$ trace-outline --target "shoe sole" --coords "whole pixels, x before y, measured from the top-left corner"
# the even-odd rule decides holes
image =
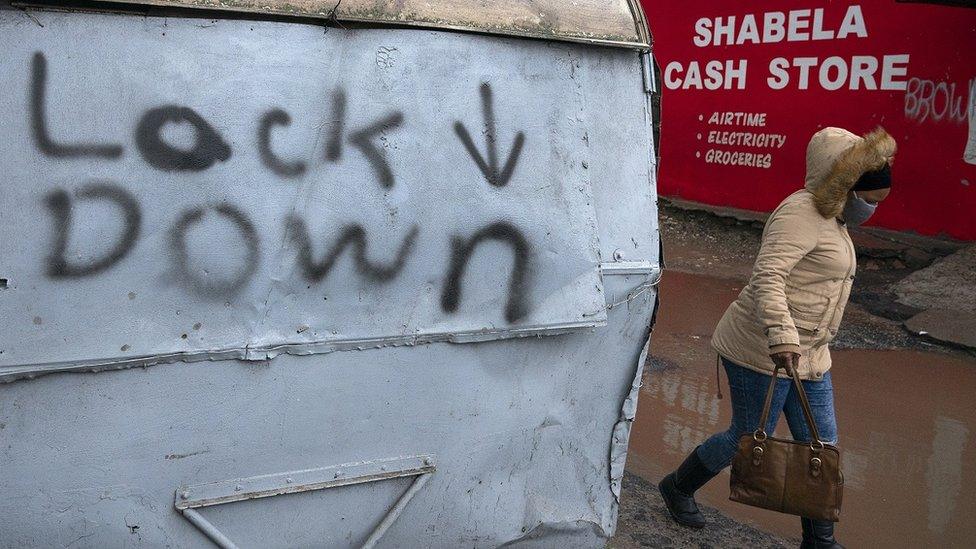
[[[682,519],[672,510],[668,494],[666,494],[665,482],[668,480],[668,477],[659,484],[658,488],[669,514],[676,523],[687,528],[698,529],[702,529],[707,524],[701,523],[690,523]]]

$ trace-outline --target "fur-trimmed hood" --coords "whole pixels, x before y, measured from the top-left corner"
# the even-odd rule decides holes
[[[896,151],[896,141],[881,127],[861,137],[842,128],[827,127],[814,134],[807,147],[805,188],[814,196],[814,202],[819,213],[826,218],[838,217],[842,211],[849,191],[863,173],[881,168],[885,163],[890,162]]]

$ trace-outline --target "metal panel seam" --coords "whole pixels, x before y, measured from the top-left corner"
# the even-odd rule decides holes
[[[207,360],[238,360],[257,361],[271,359],[281,354],[303,355],[324,354],[339,351],[362,350],[392,346],[413,346],[440,342],[463,343],[486,341],[507,338],[560,335],[580,330],[606,326],[606,319],[595,319],[585,322],[564,323],[515,329],[444,332],[351,340],[326,340],[308,343],[283,344],[255,347],[246,344],[242,347],[217,350],[170,353],[123,359],[97,359],[59,363],[42,363],[0,367],[0,384],[25,379],[31,379],[46,374],[62,372],[96,372],[179,362],[197,362]],[[595,312],[588,317],[597,316]]]

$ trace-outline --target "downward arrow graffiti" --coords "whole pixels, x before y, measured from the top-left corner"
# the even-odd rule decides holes
[[[454,127],[455,131],[468,152],[490,184],[497,187],[505,186],[512,176],[524,144],[525,136],[521,131],[516,134],[514,142],[503,167],[499,173],[498,155],[496,148],[496,123],[494,115],[491,86],[487,83],[483,83],[480,88],[483,110],[487,151],[487,162],[482,156],[469,133],[461,121],[456,121]]]

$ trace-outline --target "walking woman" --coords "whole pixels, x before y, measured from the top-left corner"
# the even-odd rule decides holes
[[[787,197],[770,216],[766,224],[751,279],[720,320],[711,341],[728,375],[733,416],[729,430],[713,435],[694,450],[677,469],[662,480],[659,488],[672,517],[682,525],[701,528],[706,525],[693,494],[733,460],[740,436],[757,428],[769,383],[777,365],[792,364],[801,378],[822,442],[836,444],[837,436],[828,345],[836,334],[853,284],[856,265],[855,251],[847,229],[865,222],[890,192],[892,159],[896,149],[894,140],[882,128],[861,137],[840,128],[825,128],[814,135],[807,146],[805,187]],[[772,434],[782,409],[794,440],[810,441],[811,437],[797,393],[788,377],[779,376],[766,431]],[[801,548],[843,548],[834,538],[832,522],[801,518],[803,537]]]

